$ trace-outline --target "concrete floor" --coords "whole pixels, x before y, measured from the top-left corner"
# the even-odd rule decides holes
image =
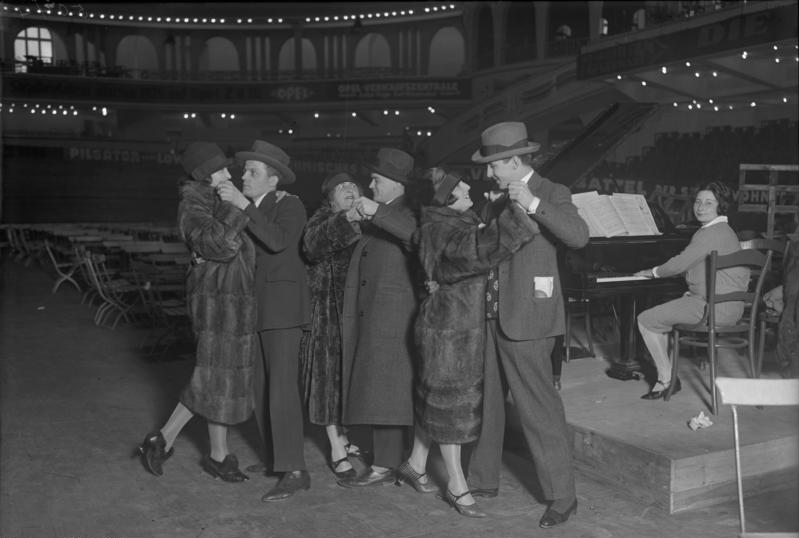
[[[148,332],[122,323],[115,331],[92,324],[93,308],[80,304],[80,294],[66,286],[51,295],[52,278],[39,266],[26,267],[12,260],[0,261],[0,538],[122,537],[126,538],[251,537],[305,538],[416,537],[613,537],[646,538],[683,536],[717,538],[735,536],[739,527],[736,501],[672,515],[586,472],[577,473],[579,512],[567,524],[545,531],[536,525],[545,507],[532,495],[536,489],[532,463],[514,451],[506,451],[500,497],[479,502],[490,517],[479,521],[462,517],[433,495],[420,495],[407,486],[348,490],[338,487],[326,464],[319,428],[307,428],[305,454],[312,477],[312,488],[283,503],[262,504],[259,497],[275,483],[275,477],[256,476],[241,485],[211,479],[198,465],[207,444],[207,433],[201,420],[192,421],[176,443],[176,455],[166,463],[163,478],[147,474],[132,453],[147,432],[161,425],[176,403],[177,395],[191,370],[191,360],[153,361],[145,358],[139,348]],[[796,488],[747,498],[747,522],[752,531],[799,529]],[[231,430],[230,444],[243,466],[256,462],[257,436],[253,420]],[[440,480],[441,462],[433,460],[433,475]]]

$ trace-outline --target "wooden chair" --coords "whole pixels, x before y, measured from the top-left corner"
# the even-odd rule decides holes
[[[715,381],[715,387],[718,391],[722,403],[731,406],[733,418],[734,436],[734,446],[740,526],[739,538],[799,538],[799,533],[793,532],[762,532],[754,533],[746,531],[746,527],[742,483],[741,453],[740,435],[737,406],[799,406],[799,379],[746,379],[740,378],[718,377]]]
[[[765,343],[767,332],[769,326],[778,326],[780,319],[780,315],[763,307],[758,316],[759,325],[758,330],[758,345],[755,377],[760,377],[765,349]],[[741,248],[750,248],[760,250],[772,250],[775,254],[778,253],[782,254],[783,260],[787,258],[788,250],[788,245],[787,241],[776,240],[772,239],[755,239],[747,241],[741,241]],[[782,284],[781,274],[774,282]]]
[[[718,255],[717,251],[712,251],[709,257],[707,289],[707,304],[704,316],[697,324],[676,324],[672,330],[672,374],[670,384],[663,399],[668,401],[676,383],[681,345],[706,348],[710,367],[709,387],[711,394],[711,410],[714,415],[717,411],[717,396],[715,386],[718,348],[747,349],[749,362],[749,374],[754,377],[756,365],[755,354],[756,339],[755,335],[764,279],[770,265],[772,254],[771,249],[764,254],[758,250],[749,249],[722,256]],[[758,276],[753,291],[748,291],[720,294],[716,293],[717,271],[732,267],[747,267],[754,270]],[[715,318],[715,304],[731,301],[742,301],[746,308],[743,318],[735,325],[717,325]],[[681,333],[690,333],[682,337]]]

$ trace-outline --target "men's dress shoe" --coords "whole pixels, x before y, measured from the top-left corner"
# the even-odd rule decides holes
[[[359,477],[349,478],[337,481],[337,485],[349,488],[395,484],[397,480],[396,474],[393,470],[389,469],[383,472],[377,472],[372,468],[370,466],[368,471]]]
[[[310,487],[310,474],[305,470],[285,472],[277,484],[261,498],[261,502],[273,502],[286,500],[295,494],[298,490],[308,490]]]
[[[494,498],[498,496],[498,488],[477,488],[470,490],[473,497]]]
[[[236,456],[232,454],[228,454],[221,463],[214,460],[207,453],[203,458],[201,465],[203,469],[215,478],[220,478],[225,481],[230,482],[242,482],[250,479],[248,476],[239,470],[238,463]]]
[[[398,481],[405,483],[413,487],[418,493],[429,493],[437,491],[438,489],[429,479],[425,482],[421,482],[422,478],[426,476],[426,473],[417,473],[406,459],[397,469]]]
[[[668,389],[668,386],[662,390],[656,391],[651,391],[644,395],[640,398],[647,400],[652,400],[659,399],[664,397]],[[676,378],[675,385],[671,394],[675,394],[681,390],[681,383],[679,378]],[[659,383],[663,384],[662,382]]]
[[[469,505],[463,505],[458,503],[457,501],[472,492],[468,490],[460,495],[455,495],[447,489],[446,489],[443,497],[439,496],[454,508],[461,516],[476,518],[482,518],[486,517],[486,513],[477,510],[477,506],[476,503]]]
[[[165,452],[165,440],[160,431],[148,433],[141,445],[138,448],[138,452],[141,456],[141,459],[145,469],[156,476],[163,476],[162,464],[174,453],[173,447],[167,452]]]
[[[577,508],[577,500],[576,497],[572,504],[565,512],[561,513],[554,510],[550,507],[546,510],[539,523],[540,528],[550,528],[560,524],[566,522],[573,512],[576,516]]]

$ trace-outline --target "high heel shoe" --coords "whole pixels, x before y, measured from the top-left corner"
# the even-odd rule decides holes
[[[565,512],[561,513],[554,510],[550,506],[545,512],[539,522],[539,526],[542,528],[549,528],[558,525],[567,521],[571,515],[577,513],[577,500],[576,497],[574,501],[571,505]]]
[[[144,467],[148,471],[156,476],[163,476],[162,464],[175,452],[172,446],[169,451],[165,451],[165,440],[160,431],[148,433],[141,445],[137,449]]]
[[[201,465],[203,469],[215,478],[220,478],[225,481],[230,482],[241,482],[249,480],[249,476],[243,473],[239,470],[238,463],[236,456],[232,454],[227,454],[222,462],[218,462],[212,459],[207,453],[203,458]]]
[[[641,399],[649,400],[653,400],[663,398],[668,390],[668,386],[664,385],[666,384],[661,381],[659,381],[655,384],[659,383],[665,388],[657,391],[653,390],[641,396]],[[671,395],[675,394],[681,390],[681,383],[679,378],[677,378],[673,389]]]
[[[344,456],[344,457],[337,460],[331,460],[329,463],[330,468],[336,477],[340,479],[355,477],[357,473],[352,465],[349,469],[342,471],[337,471],[338,467],[342,464],[349,461],[348,456]]]
[[[464,505],[457,503],[458,500],[471,493],[469,490],[459,495],[455,495],[447,488],[442,498],[456,510],[462,516],[474,518],[484,518],[487,514],[476,509],[476,503],[472,505]]]
[[[418,473],[413,469],[408,460],[405,460],[396,470],[398,477],[398,481],[405,483],[413,487],[418,493],[431,493],[437,491],[438,488],[428,480],[427,482],[422,482],[422,478],[426,476],[426,473]]]

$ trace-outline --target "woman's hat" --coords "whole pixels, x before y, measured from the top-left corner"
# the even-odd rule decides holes
[[[533,153],[539,151],[540,143],[527,141],[527,130],[525,124],[520,122],[503,122],[494,125],[484,130],[481,135],[481,148],[472,155],[472,162],[484,164],[518,155]]]
[[[454,189],[461,182],[461,177],[455,174],[446,172],[443,168],[434,168],[430,177],[435,192],[431,202],[432,205],[441,206],[446,206]]]
[[[357,185],[356,181],[352,177],[349,173],[345,172],[339,172],[327,177],[323,182],[321,189],[323,194],[329,193],[331,191],[335,189],[338,185],[349,182]]]
[[[218,171],[229,166],[232,162],[231,159],[227,158],[222,150],[217,144],[209,142],[193,142],[187,146],[181,157],[181,164],[185,172],[194,179],[200,181]]]
[[[410,176],[413,170],[414,164],[414,160],[412,156],[405,152],[394,148],[379,148],[377,155],[377,161],[367,166],[371,171],[403,184],[407,185],[411,180]]]
[[[278,184],[290,184],[294,182],[296,178],[295,174],[289,167],[290,157],[280,148],[268,142],[260,140],[255,140],[250,151],[246,151],[236,152],[235,156],[237,160],[243,161],[250,160],[262,162],[278,171],[280,178]]]

